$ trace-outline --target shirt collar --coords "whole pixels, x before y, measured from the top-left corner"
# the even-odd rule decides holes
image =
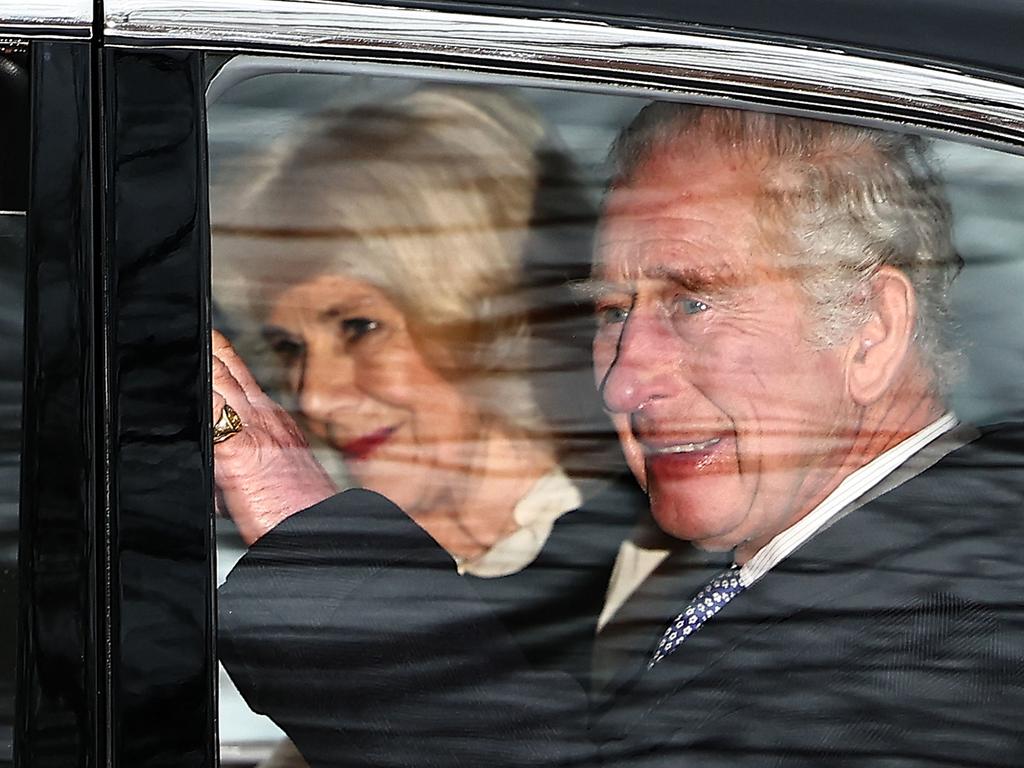
[[[953,412],[947,411],[944,415],[921,430],[876,457],[846,477],[825,499],[806,515],[791,526],[774,537],[740,568],[740,580],[744,587],[751,586],[797,548],[830,524],[842,513],[849,510],[851,504],[862,497],[910,458],[930,443],[957,426],[958,420]]]
[[[513,574],[528,566],[540,553],[547,541],[556,520],[564,514],[581,506],[583,499],[578,488],[560,467],[556,467],[539,479],[514,507],[513,515],[518,529],[496,542],[484,553],[470,560],[455,558],[458,572],[483,578],[494,578]]]

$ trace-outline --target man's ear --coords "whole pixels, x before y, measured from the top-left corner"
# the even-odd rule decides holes
[[[858,405],[867,406],[878,400],[892,385],[907,359],[912,341],[917,310],[915,290],[906,275],[895,267],[883,266],[872,276],[867,288],[867,295],[863,297],[869,308],[868,318],[856,331],[850,341],[847,351],[847,385],[850,395]]]

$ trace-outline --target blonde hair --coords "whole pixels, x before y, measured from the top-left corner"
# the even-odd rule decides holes
[[[537,201],[551,198],[551,187],[566,188],[567,176],[559,169],[553,182],[546,158],[550,148],[543,123],[530,107],[500,91],[426,85],[407,95],[380,104],[318,114],[297,134],[274,144],[259,156],[249,156],[240,169],[245,176],[213,187],[211,206],[214,241],[213,276],[218,307],[229,315],[262,319],[286,287],[326,274],[342,274],[366,281],[383,291],[402,310],[426,357],[487,411],[523,428],[545,428],[527,373],[531,370],[530,319],[536,299],[527,260],[536,260],[552,241],[544,237],[545,227],[556,230],[587,206],[576,195],[574,215],[565,204],[544,210]],[[585,270],[590,242],[576,232],[578,258],[566,258],[564,264]]]

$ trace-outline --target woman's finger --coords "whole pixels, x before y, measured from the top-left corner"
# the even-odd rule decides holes
[[[212,361],[212,387],[214,395],[218,396],[232,406],[243,419],[251,421],[255,416],[255,407],[247,394],[225,363],[215,356]],[[213,414],[215,420],[219,418],[224,402],[218,403],[215,396]]]
[[[219,359],[224,364],[240,387],[246,394],[250,402],[255,403],[265,394],[246,364],[234,349],[230,342],[219,331],[213,331],[212,338],[213,355],[215,360]]]
[[[212,413],[214,417],[214,422],[218,419],[223,410],[223,408],[226,403],[226,400],[215,388],[212,393]]]
[[[242,422],[243,428],[240,434],[234,435],[228,440],[220,442],[215,447],[219,477],[226,471],[233,474],[243,470],[236,466],[238,457],[259,456],[254,451],[259,441],[259,435],[255,434],[262,429],[262,420],[260,415],[227,367],[222,361],[214,357],[212,363],[213,380],[212,393],[212,416],[215,424],[219,421],[224,412],[225,406],[230,405]]]

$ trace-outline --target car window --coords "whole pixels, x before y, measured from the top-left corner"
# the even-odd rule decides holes
[[[241,55],[218,69],[209,89],[208,120],[214,342],[214,406],[222,637],[220,728],[222,765],[277,765],[346,764],[343,751],[426,749],[425,765],[452,749],[480,756],[442,716],[394,723],[422,706],[451,705],[469,734],[487,719],[467,704],[534,669],[554,670],[602,701],[645,670],[667,669],[692,647],[706,653],[721,621],[761,630],[787,613],[741,613],[761,593],[788,606],[793,594],[769,591],[788,579],[802,596],[835,594],[834,602],[785,609],[816,620],[749,643],[745,680],[763,674],[789,696],[736,683],[736,702],[697,690],[692,708],[735,707],[751,717],[750,749],[839,749],[877,739],[881,749],[937,749],[886,729],[847,729],[842,694],[907,710],[976,736],[942,691],[1003,690],[1017,637],[998,577],[1020,585],[1020,564],[1007,555],[1021,531],[1011,511],[1021,493],[1015,425],[1024,413],[1018,298],[1024,288],[1024,157],[942,136],[615,93],[445,75]],[[475,652],[465,633],[511,638],[522,656],[478,680]],[[816,631],[835,633],[806,652],[835,675],[834,701],[809,671],[772,667]],[[941,616],[948,609],[992,630],[984,649],[961,643],[947,654]],[[698,731],[670,737],[714,761],[736,746],[703,747]],[[869,589],[889,567],[905,597],[890,603]],[[890,633],[861,630],[856,612],[901,617]],[[374,582],[419,562],[404,546],[431,555],[427,574]],[[534,733],[511,712],[509,732],[494,731],[493,753],[500,756],[516,727]],[[822,725],[799,734],[785,724],[820,708]],[[964,529],[963,493],[989,511]],[[996,756],[1014,739],[996,727],[990,746]],[[368,488],[397,506],[341,493]],[[820,592],[799,580],[831,573]],[[715,606],[694,618],[693,594]],[[706,687],[729,696],[728,677]],[[568,744],[556,727],[552,757]],[[371,516],[348,529],[347,513]],[[725,727],[709,714],[708,734]]]
[[[387,131],[388,114],[373,115],[375,103],[409,104],[422,118],[417,130],[429,133],[420,147],[411,146],[409,163],[433,164],[424,179],[436,174],[441,185],[475,184],[465,201],[454,198],[453,220],[408,240],[407,266],[415,271],[420,250],[427,257],[419,275],[395,272],[395,283],[408,283],[406,301],[412,301],[416,280],[424,287],[463,264],[462,285],[430,309],[430,296],[422,296],[423,310],[464,314],[479,311],[482,301],[506,302],[480,340],[438,337],[436,343],[460,359],[446,363],[445,379],[459,381],[458,388],[440,384],[437,409],[419,409],[416,398],[403,397],[401,381],[370,382],[364,407],[378,410],[376,418],[458,422],[467,402],[517,424],[520,432],[556,432],[560,463],[546,456],[557,440],[545,438],[537,458],[554,489],[556,504],[573,505],[578,485],[596,488],[621,481],[624,469],[616,442],[593,391],[589,348],[590,308],[569,286],[589,275],[589,249],[607,149],[617,127],[643,104],[629,97],[578,98],[566,106],[563,92],[534,89],[486,89],[440,83],[427,89],[417,79],[314,73],[291,76],[273,74],[245,77],[209,105],[215,325],[233,341],[260,381],[293,413],[299,413],[289,346],[294,340],[264,318],[264,307],[254,298],[256,254],[248,249],[254,221],[237,194],[256,176],[272,172],[255,166],[280,150],[287,137],[324,113],[364,115]],[[352,301],[365,301],[368,315],[338,318],[352,354],[368,367],[403,349],[411,335],[384,295],[359,295],[370,281],[356,280]],[[221,675],[222,760],[270,747],[282,734],[270,721],[253,716],[234,692],[228,676]],[[373,447],[375,429],[393,425],[350,425],[344,437],[323,424],[304,433],[339,488],[357,485],[346,465]],[[224,577],[245,548],[229,519],[220,519],[218,531],[220,578]],[[436,365],[430,351],[407,356],[418,358],[409,370],[424,378],[413,386],[431,386]],[[374,227],[412,230],[429,220],[410,211],[408,222],[390,220],[386,211]],[[444,138],[449,129],[477,146],[461,172],[461,150]],[[240,59],[223,68],[219,78],[266,66],[260,59]],[[383,335],[401,321],[403,340],[388,339],[375,350],[373,334]],[[498,274],[496,279],[474,262],[489,248]],[[286,235],[255,246],[293,251],[294,242]],[[533,243],[535,263],[518,264],[519,250],[528,239]],[[457,290],[488,292],[459,309]],[[309,301],[343,301],[351,286],[337,285],[336,292]],[[623,509],[618,525],[629,528],[633,510]],[[534,201],[532,189],[540,183],[548,200]],[[442,443],[456,438],[437,433],[423,441]],[[406,126],[396,125],[393,141],[400,143]],[[387,233],[369,248],[387,247]],[[529,325],[530,345],[518,339]],[[456,172],[446,181],[442,178],[447,164]],[[518,568],[497,562],[483,568]],[[434,483],[428,470],[422,486]],[[328,219],[316,226],[335,227]]]

